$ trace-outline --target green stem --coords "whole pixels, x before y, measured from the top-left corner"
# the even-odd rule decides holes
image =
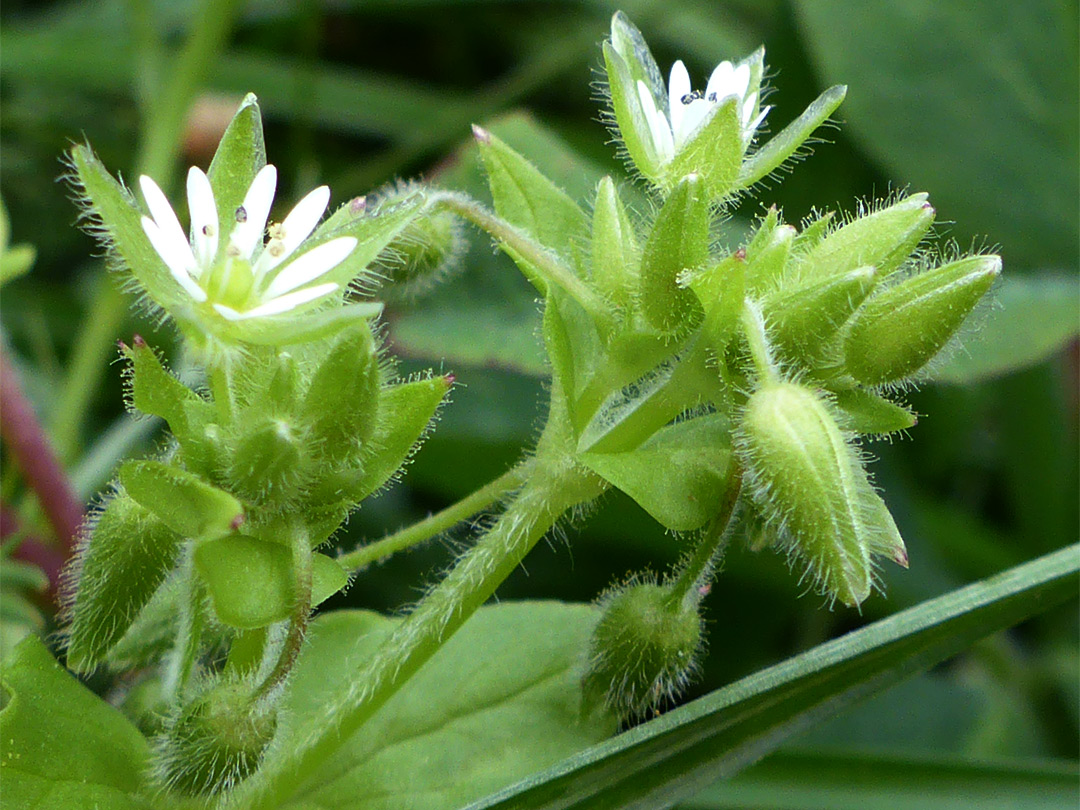
[[[424,519],[381,540],[366,545],[338,558],[338,562],[348,571],[356,572],[393,554],[424,542],[451,528],[471,516],[487,508],[523,482],[528,468],[526,463],[515,467],[459,501]]]
[[[433,196],[431,205],[442,206],[478,227],[536,267],[545,280],[560,287],[588,312],[598,324],[613,329],[616,322],[615,310],[605,299],[583,280],[555,254],[523,231],[464,195],[447,192],[442,192]]]
[[[742,471],[736,461],[729,475],[727,489],[719,511],[692,554],[681,567],[677,577],[671,585],[666,600],[669,607],[700,601],[699,591],[713,576],[717,564],[730,540],[734,526],[733,518],[742,486]]]
[[[181,612],[179,630],[175,641],[173,658],[168,667],[163,688],[163,693],[169,705],[176,705],[187,690],[195,667],[200,647],[203,626],[205,622],[204,603],[201,581],[195,574],[193,560],[189,550],[183,563],[184,573],[182,580],[186,585],[182,598],[185,603]]]
[[[740,316],[740,320],[748,345],[752,360],[760,378],[760,382],[774,382],[780,380],[780,374],[769,345],[766,333],[764,318],[760,308],[752,299],[746,298]]]
[[[317,764],[324,761],[367,720],[462,626],[519,564],[538,541],[567,509],[596,497],[603,489],[603,483],[576,465],[564,446],[552,446],[552,435],[567,427],[565,413],[556,418],[554,412],[531,465],[530,475],[501,516],[405,620],[400,623],[367,666],[357,674],[349,691],[339,697],[312,726],[316,735],[299,743],[263,772],[260,779],[235,791],[228,801],[231,806],[265,810],[279,806]]]
[[[291,541],[293,570],[296,578],[295,582],[296,594],[292,612],[289,621],[289,630],[274,668],[253,694],[253,702],[272,697],[285,682],[300,653],[306,634],[312,607],[312,562],[311,541],[307,531],[293,528]]]
[[[239,6],[238,0],[202,0],[194,20],[191,33],[171,72],[171,77],[154,103],[148,106],[144,129],[145,136],[140,146],[135,175],[144,174],[157,178],[164,186],[179,152],[183,123],[192,99],[226,40]],[[97,280],[90,307],[74,343],[74,348],[50,426],[61,459],[70,460],[75,456],[82,428],[90,403],[108,366],[108,359],[128,308],[128,299],[109,278],[102,274]],[[153,60],[153,56],[146,54],[140,61]],[[136,3],[133,7],[138,17],[139,7]]]

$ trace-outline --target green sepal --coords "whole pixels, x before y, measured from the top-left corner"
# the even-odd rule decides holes
[[[923,192],[907,197],[881,210],[860,217],[829,233],[807,253],[801,255],[793,269],[796,279],[806,283],[843,274],[864,266],[876,266],[880,277],[885,277],[901,266],[928,232],[934,220],[935,212]]]
[[[874,267],[863,267],[838,276],[832,276],[796,289],[785,288],[761,301],[763,312],[769,325],[769,334],[774,346],[789,358],[806,366],[814,365],[842,328],[875,287],[879,276]]]
[[[213,407],[166,370],[156,353],[140,336],[136,335],[131,346],[121,344],[121,350],[131,364],[130,391],[130,405],[139,411],[163,418],[174,435],[183,442],[189,435],[189,418],[196,415],[202,409],[208,416]]]
[[[125,463],[120,469],[119,480],[132,500],[151,512],[173,531],[186,538],[212,538],[232,533],[244,521],[244,510],[239,501],[228,493],[207,483],[196,475],[168,464],[152,460],[139,460]]]
[[[133,196],[112,177],[88,147],[79,145],[72,148],[69,154],[78,184],[86,196],[88,215],[91,229],[107,247],[112,255],[120,260],[154,301],[172,314],[191,312],[193,301],[172,276],[144,233],[141,223],[142,215]]]
[[[682,180],[671,193],[657,217],[643,252],[637,300],[638,308],[650,325],[666,334],[686,332],[701,315],[701,307],[694,293],[679,286],[676,279],[685,271],[698,269],[708,261],[708,220],[709,208],[704,186],[700,176],[690,175]]]
[[[912,411],[883,397],[860,388],[856,388],[834,393],[833,401],[836,406],[834,414],[841,429],[861,434],[874,435],[883,435],[912,428],[917,424],[917,417]]]
[[[746,249],[746,288],[750,294],[761,294],[774,289],[781,283],[797,233],[795,227],[780,222],[779,212],[775,208],[771,208]]]
[[[380,301],[354,303],[300,314],[290,313],[274,318],[262,318],[241,322],[243,326],[231,331],[227,324],[223,329],[223,334],[232,334],[248,343],[261,346],[286,346],[317,341],[333,336],[361,321],[369,321],[382,313],[384,306]]]
[[[113,671],[122,672],[155,666],[174,648],[183,610],[181,603],[184,595],[182,583],[186,574],[181,566],[175,566],[170,573],[135,617],[128,628],[103,657],[103,663]]]
[[[348,502],[350,506],[361,501],[387,484],[402,467],[417,447],[450,388],[453,378],[443,375],[383,387],[379,395],[379,417],[363,460],[362,468],[326,478],[316,494],[316,503]]]
[[[255,502],[268,501],[278,504],[285,503],[294,497],[305,475],[309,460],[306,456],[308,443],[299,426],[283,418],[269,418],[252,425],[245,426],[228,460],[226,476],[233,490],[242,497]]]
[[[593,282],[606,297],[620,307],[628,307],[636,285],[641,254],[632,223],[610,176],[606,176],[599,182],[593,214],[591,252]]]
[[[645,178],[654,183],[659,183],[661,176],[661,163],[653,145],[648,123],[644,115],[638,95],[636,84],[626,60],[617,52],[610,42],[604,42],[603,52],[608,80],[608,92],[616,130],[615,135],[621,142],[631,163]]]
[[[844,341],[844,368],[859,382],[874,385],[897,381],[915,374],[942,349],[1001,273],[1001,259],[996,256],[973,256],[926,271],[874,296],[857,314]]]
[[[584,245],[589,234],[589,218],[572,198],[545,176],[530,162],[497,137],[486,130],[474,126],[474,134],[485,169],[496,212],[505,220],[556,252],[572,267],[580,264],[573,252],[577,246]]]
[[[712,414],[679,422],[660,429],[636,449],[620,453],[585,452],[578,455],[581,462],[631,497],[654,518],[671,531],[690,531],[700,528],[715,516],[727,485],[731,461],[729,426],[726,415]]]
[[[671,162],[665,169],[665,175],[670,185],[691,174],[698,174],[703,184],[703,196],[714,203],[722,202],[730,195],[736,182],[745,149],[742,137],[742,122],[740,114],[741,99],[732,97],[720,105],[714,105],[710,116],[688,143],[677,151]]]
[[[308,427],[311,441],[316,444],[322,457],[334,464],[357,456],[374,430],[379,402],[380,370],[373,336],[366,322],[361,321],[342,333],[319,365],[305,394],[299,417]]]
[[[296,584],[291,550],[285,545],[240,535],[232,535],[201,543],[194,549],[195,568],[206,583],[215,614],[222,623],[230,627],[245,630],[257,629],[289,617],[295,603]],[[344,587],[348,581],[348,573],[334,560],[324,554],[312,554],[312,606],[317,605]]]
[[[68,648],[68,665],[75,671],[85,672],[94,668],[125,633],[165,579],[175,563],[181,544],[181,538],[153,514],[122,492],[112,498],[98,517],[84,545],[80,546],[78,561],[79,580],[71,615]]]
[[[820,214],[816,213],[803,222],[803,226],[795,235],[792,246],[792,252],[804,254],[817,247],[833,228],[833,222],[836,213],[830,210]]]
[[[823,124],[845,99],[847,86],[837,85],[827,89],[796,119],[743,162],[736,184],[737,189],[747,188],[777,170],[787,160],[794,156],[816,129]]]
[[[667,85],[656,61],[646,41],[640,31],[622,11],[617,11],[612,16],[610,45],[624,61],[628,69],[631,79],[635,82],[639,80],[643,81],[656,99],[661,109],[667,109]]]
[[[220,232],[227,235],[236,219],[236,212],[243,202],[252,182],[257,174],[266,164],[266,155],[261,115],[256,96],[250,93],[245,97],[224,133],[209,167],[207,174],[216,204]],[[227,239],[219,239],[217,257],[223,257],[227,245]]]
[[[567,400],[571,422],[579,429],[600,402],[598,398],[587,393],[597,385],[596,374],[612,367],[593,319],[577,302],[557,288],[552,288],[547,295],[542,328],[547,352],[552,364],[553,377],[560,383],[559,389]],[[602,389],[601,398],[608,393],[607,387],[600,383]]]
[[[697,272],[691,272],[682,277],[680,283],[689,288],[697,295],[705,314],[702,326],[702,335],[709,349],[717,356],[721,356],[736,333],[745,296],[747,264],[740,250],[720,262]]]
[[[642,377],[615,391],[606,397],[580,432],[577,451],[611,453],[624,452],[638,447],[657,431],[681,413],[704,403],[714,402],[723,395],[715,370],[709,367],[702,354],[707,350],[699,342],[686,347],[684,352],[652,369]]]

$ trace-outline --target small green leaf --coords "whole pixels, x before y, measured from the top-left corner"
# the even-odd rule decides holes
[[[573,253],[573,246],[585,244],[589,233],[588,218],[576,202],[544,175],[530,162],[493,134],[485,130],[474,128],[477,144],[486,169],[496,212],[513,225],[521,229],[547,247],[557,252],[572,266],[578,264]]]
[[[132,407],[144,413],[164,418],[173,432],[182,442],[188,432],[189,417],[193,411],[203,410],[209,412],[212,407],[165,369],[155,351],[140,336],[136,336],[131,347],[122,344],[122,350],[131,364],[130,394]]]
[[[846,95],[847,87],[843,85],[836,85],[826,90],[796,119],[744,161],[738,175],[737,188],[746,188],[761,180],[782,166],[785,161],[797,154],[799,150],[816,129],[824,123],[843,101]]]
[[[671,531],[689,531],[701,528],[717,513],[727,486],[731,460],[729,425],[726,415],[714,414],[676,423],[658,431],[637,449],[621,453],[586,452],[579,455],[580,461],[630,496],[655,519]]]
[[[235,530],[244,519],[243,507],[232,495],[207,483],[191,473],[158,461],[142,460],[128,462],[121,467],[119,474],[120,481],[133,500],[155,515],[172,530],[186,538],[210,538],[222,536]]]
[[[266,164],[266,156],[260,108],[254,94],[248,93],[242,102],[222,137],[207,173],[216,203],[218,218],[223,233],[229,233],[223,224],[235,222],[237,209],[241,206],[252,182],[257,174]],[[220,240],[218,254],[222,256],[226,246],[226,240]]]
[[[1000,376],[1037,364],[1057,352],[1080,333],[1080,282],[1075,276],[1049,274],[1021,276],[1007,274],[999,280],[991,297],[996,306],[975,324],[978,331],[963,340],[961,349],[932,371],[931,378],[934,382],[953,383],[968,383]]]
[[[566,760],[476,804],[471,810],[592,810],[597,807],[670,806],[689,798],[719,778],[732,776],[810,726],[943,661],[991,633],[1013,625],[1078,596],[1080,546],[1073,546],[929,601],[851,633],[721,689]]]
[[[140,795],[148,787],[144,781],[150,755],[150,745],[130,722],[118,711],[71,677],[52,657],[37,637],[29,636],[16,647],[12,659],[5,661],[0,680],[7,699],[0,716],[0,771],[5,807],[47,810],[68,810],[72,808],[95,808],[99,810],[150,810],[156,803]]]
[[[79,579],[73,607],[68,646],[68,666],[77,671],[90,671],[124,634],[160,586],[175,563],[182,539],[154,515],[122,492],[111,500],[96,521],[87,541],[79,550]]]
[[[330,810],[376,807],[433,810],[457,808],[588,745],[604,739],[615,729],[615,719],[603,713],[582,714],[580,683],[589,636],[597,618],[595,607],[547,602],[525,602],[481,608],[408,683],[329,759],[306,775],[303,785],[282,805],[282,810],[318,807]],[[316,620],[289,684],[279,733],[283,739],[303,739],[318,729],[327,703],[354,686],[355,674],[378,648],[397,622],[365,611],[332,611]]]
[[[289,617],[295,602],[295,579],[291,551],[287,546],[241,535],[234,535],[204,542],[197,546],[194,555],[196,568],[207,584],[213,606],[218,619],[230,627],[247,630],[260,628]],[[336,561],[322,554],[314,554],[312,558],[312,606],[319,604],[347,584],[348,575]]]
[[[917,417],[912,411],[883,397],[860,388],[837,392],[833,399],[839,411],[834,414],[841,429],[869,435],[881,435],[909,429],[917,424]]]

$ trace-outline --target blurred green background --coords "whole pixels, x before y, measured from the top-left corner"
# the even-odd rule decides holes
[[[614,9],[622,7],[645,33],[663,70],[682,57],[700,84],[716,63],[765,44],[775,107],[765,123],[775,133],[830,83],[850,85],[837,129],[827,129],[810,157],[735,208],[721,235],[733,245],[765,206],[776,203],[794,223],[818,207],[846,211],[901,189],[929,192],[938,212],[937,241],[999,250],[1008,280],[932,381],[908,392],[908,401],[923,417],[908,437],[869,445],[878,482],[909,544],[911,569],[882,571],[887,597],[876,595],[858,612],[825,609],[774,554],[733,549],[706,605],[712,641],[697,695],[860,624],[1075,541],[1078,531],[1077,350],[1079,204],[1077,2],[760,0],[519,2],[484,0],[338,0],[291,3],[262,0],[242,4],[222,52],[209,62],[171,179],[174,191],[183,165],[208,163],[217,135],[245,91],[260,96],[270,159],[281,170],[280,206],[325,181],[338,204],[399,178],[424,178],[486,196],[468,124],[488,125],[584,202],[604,172],[627,180],[599,117],[600,44]],[[89,141],[108,167],[133,181],[141,152],[142,120],[153,109],[200,3],[107,0],[45,3],[6,1],[0,14],[0,190],[10,213],[12,242],[33,244],[39,254],[32,272],[2,290],[3,329],[29,391],[87,497],[104,486],[119,452],[148,453],[160,445],[159,427],[123,415],[120,367],[104,352],[84,419],[60,415],[74,351],[86,339],[104,273],[97,246],[79,230],[59,159],[71,141]],[[421,518],[505,471],[539,432],[545,381],[535,297],[512,265],[474,231],[459,273],[428,297],[392,305],[386,319],[387,342],[403,373],[431,367],[454,372],[460,383],[434,434],[411,464],[405,482],[365,505],[339,537],[345,549]],[[794,747],[879,753],[1078,758],[1078,623],[1074,604],[984,643],[949,666],[916,679],[799,741]],[[665,534],[627,498],[615,494],[536,551],[499,592],[500,598],[594,599],[610,582],[647,567],[660,571],[677,559],[685,540]],[[464,532],[363,573],[335,603],[392,610],[413,601],[468,537]],[[133,315],[109,339],[141,333],[176,359],[173,332]],[[21,485],[9,469],[2,482],[5,503],[20,503]],[[981,340],[996,346],[998,361],[982,365]],[[645,190],[631,185],[626,196],[648,212]]]

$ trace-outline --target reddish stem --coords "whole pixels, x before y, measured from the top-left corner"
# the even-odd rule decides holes
[[[84,506],[75,495],[66,474],[21,387],[18,377],[5,352],[0,349],[0,388],[3,398],[0,407],[0,434],[27,484],[33,491],[44,514],[62,545],[66,557],[73,551],[78,531],[84,516]]]

